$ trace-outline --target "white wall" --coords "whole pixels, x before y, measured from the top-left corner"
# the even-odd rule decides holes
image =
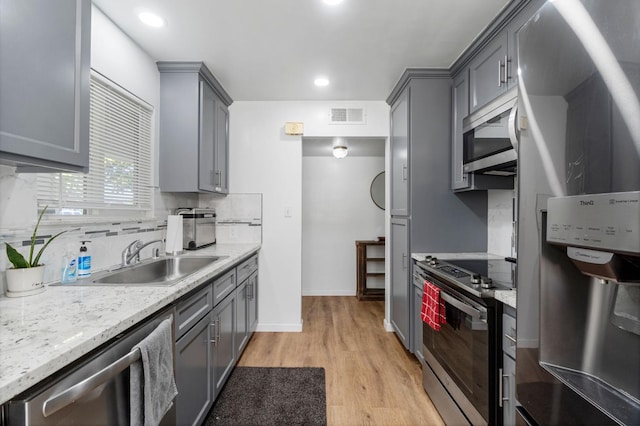
[[[302,170],[302,295],[342,295],[352,296],[356,294],[356,263],[355,240],[376,240],[378,236],[385,236],[384,212],[373,203],[370,196],[370,186],[374,177],[384,169],[384,157],[348,157],[340,159],[328,157],[303,157]],[[378,257],[385,257],[382,252]],[[378,272],[385,272],[382,268]]]
[[[260,253],[260,266],[259,331],[298,331],[302,329],[301,310],[302,278],[302,149],[300,136],[285,136],[284,123],[290,121],[304,122],[304,136],[357,136],[388,137],[389,117],[389,106],[382,101],[344,102],[234,102],[230,108],[230,193],[263,193],[263,244]],[[336,107],[365,107],[367,114],[367,125],[328,125],[329,108]],[[285,210],[291,211],[291,217],[285,217]]]

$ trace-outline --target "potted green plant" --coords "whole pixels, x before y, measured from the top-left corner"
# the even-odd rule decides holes
[[[35,245],[38,227],[43,216],[48,207],[46,205],[39,216],[32,235],[28,260],[9,243],[5,243],[7,256],[9,261],[13,266],[5,271],[7,288],[6,295],[12,297],[26,296],[44,291],[44,276],[45,266],[39,263],[41,257],[44,251],[53,240],[66,231],[62,231],[49,239],[37,253],[34,258]]]

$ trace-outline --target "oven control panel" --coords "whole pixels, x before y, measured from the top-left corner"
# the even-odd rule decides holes
[[[635,192],[611,193],[561,197],[549,198],[547,208],[547,242],[551,243],[620,252],[640,254],[640,190]]]

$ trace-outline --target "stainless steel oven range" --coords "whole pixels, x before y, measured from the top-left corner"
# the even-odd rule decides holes
[[[426,260],[416,262],[412,277],[418,285],[426,280],[438,287],[445,309],[446,322],[438,332],[425,323],[423,327],[423,351],[426,364],[423,369],[423,386],[446,424],[470,424],[474,425],[501,424],[501,414],[499,407],[501,401],[499,369],[501,365],[501,323],[500,318],[502,311],[501,304],[493,298],[495,289],[512,289],[514,264],[504,259],[489,260],[485,259],[438,259],[427,255]]]

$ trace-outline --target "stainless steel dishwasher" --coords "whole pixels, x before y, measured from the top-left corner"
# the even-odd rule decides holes
[[[140,351],[131,349],[147,336],[165,319],[175,317],[175,308],[172,307],[155,315],[150,319],[118,336],[114,340],[98,350],[39,385],[21,394],[5,405],[5,416],[9,426],[18,425],[83,425],[129,425],[130,408],[129,397],[129,366],[140,358]],[[161,425],[174,425],[176,420],[175,403],[163,419]]]

